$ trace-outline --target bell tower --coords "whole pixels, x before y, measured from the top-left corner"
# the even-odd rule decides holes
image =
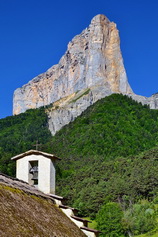
[[[30,150],[26,152],[13,157],[11,159],[16,161],[16,178],[17,178],[26,182],[34,186],[41,191],[47,194],[55,194],[55,181],[56,171],[55,167],[56,163],[57,160],[61,159],[51,154],[35,150]]]

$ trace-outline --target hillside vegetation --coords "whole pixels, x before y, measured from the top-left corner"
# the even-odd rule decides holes
[[[90,107],[80,116],[73,122],[66,126],[57,133],[52,140],[52,150],[58,153],[61,157],[65,157],[66,163],[68,158],[84,157],[91,156],[101,156],[105,159],[112,159],[115,157],[122,156],[135,155],[156,145],[158,140],[158,111],[149,109],[147,105],[143,106],[141,104],[134,101],[129,97],[118,94],[115,94],[100,100]]]
[[[122,211],[120,215],[124,222],[120,224],[121,231],[119,236],[124,236],[125,233],[141,234],[155,230],[155,218],[152,226],[150,222],[156,212],[155,205],[157,205],[158,193],[158,149],[157,145],[158,141],[158,110],[149,110],[148,106],[143,106],[130,98],[119,94],[115,94],[100,100],[90,107],[79,117],[73,122],[63,128],[52,138],[47,126],[47,118],[43,108],[35,110],[31,110],[21,115],[0,120],[0,149],[0,170],[8,174],[14,174],[14,166],[10,159],[11,156],[32,148],[32,146],[37,140],[44,145],[41,150],[55,154],[62,158],[57,167],[57,194],[68,198],[68,204],[78,208],[81,216],[89,216],[94,219],[98,212],[97,219],[99,224],[99,219],[98,215],[102,215],[102,210],[105,208],[113,207],[113,202],[118,203]],[[142,225],[139,220],[145,217],[145,213],[149,213]],[[140,216],[135,224],[136,216]],[[139,212],[139,210],[144,210],[144,212]],[[102,228],[100,223],[98,228]],[[144,226],[144,229],[140,226]]]
[[[35,145],[37,141],[42,144],[46,143],[50,138],[51,140],[51,134],[49,130],[48,129],[47,116],[44,111],[44,107],[40,109],[34,110],[29,110],[24,113],[20,114],[21,115],[7,117],[3,119],[0,119],[0,171],[6,174],[13,175],[11,176],[15,175],[15,163],[10,160],[13,156],[26,151],[30,149],[34,149],[36,148],[32,146]]]
[[[57,192],[61,195],[65,196],[70,199],[70,204],[75,206],[80,209],[82,215],[95,215],[95,214],[108,196],[113,201],[122,201],[125,196],[134,202],[141,197],[146,198],[154,195],[157,183],[157,176],[156,172],[157,160],[151,162],[151,158],[145,159],[140,156],[135,156],[146,150],[148,150],[156,145],[158,141],[158,111],[154,110],[150,110],[147,106],[142,105],[125,96],[119,94],[115,94],[99,101],[90,107],[79,117],[73,122],[66,126],[57,133],[45,147],[48,152],[53,152],[63,158],[59,165],[58,169]],[[151,171],[156,177],[152,179]],[[157,147],[155,152],[157,155]]]

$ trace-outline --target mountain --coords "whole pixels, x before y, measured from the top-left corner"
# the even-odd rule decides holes
[[[48,105],[54,102],[71,95],[81,90],[93,87],[104,87],[104,90],[114,93],[132,93],[130,86],[128,84],[125,70],[123,64],[122,56],[120,50],[120,41],[116,25],[108,20],[104,15],[98,15],[93,18],[89,27],[84,30],[81,34],[74,37],[68,45],[68,48],[65,54],[61,59],[58,64],[50,68],[47,72],[40,75],[35,78],[27,84],[22,87],[17,89],[14,94],[14,114],[18,114],[32,108],[37,108],[41,106]]]
[[[88,28],[82,31],[82,33],[74,37],[71,42],[69,42],[66,53],[63,55],[58,64],[53,66],[44,73],[36,77],[21,88],[16,89],[14,93],[13,106],[13,114],[18,114],[26,111],[27,109],[50,105],[47,109],[49,120],[49,129],[53,135],[65,125],[72,121],[91,105],[99,99],[103,98],[113,93],[118,93],[127,94],[135,100],[144,104],[148,104],[153,109],[158,108],[158,95],[155,94],[149,98],[134,94],[128,82],[120,48],[120,40],[118,31],[115,23],[109,21],[107,17],[103,15],[97,15],[92,20]]]
[[[50,197],[37,190],[33,187],[24,182],[0,174],[0,204],[1,208],[0,217],[0,236],[3,237],[10,236],[14,237],[19,236],[43,236],[47,237],[49,236],[54,237],[58,236],[59,237],[84,237],[86,236],[66,215],[58,208]]]

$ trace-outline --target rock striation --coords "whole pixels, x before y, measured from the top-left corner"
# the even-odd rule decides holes
[[[53,66],[44,73],[36,77],[21,88],[18,88],[14,93],[13,106],[13,114],[15,115],[24,112],[28,109],[35,108],[52,104],[47,111],[49,118],[49,127],[52,133],[53,134],[66,124],[73,120],[83,112],[86,108],[100,99],[113,93],[119,93],[126,94],[139,101],[145,103],[150,102],[147,98],[135,95],[130,87],[128,82],[120,48],[120,40],[118,31],[115,23],[109,21],[107,17],[103,15],[97,15],[92,20],[88,28],[82,31],[82,33],[74,37],[71,42],[69,42],[66,53],[63,55],[58,64]],[[153,98],[152,106],[154,107],[155,103]]]

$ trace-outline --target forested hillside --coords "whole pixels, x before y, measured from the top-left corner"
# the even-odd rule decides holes
[[[154,110],[150,110],[147,106],[143,106],[136,102],[126,96],[115,94],[99,101],[88,109],[72,123],[66,126],[56,134],[48,144],[47,151],[54,152],[64,159],[59,163],[57,193],[68,198],[70,204],[79,209],[82,216],[91,216],[91,218],[95,218],[98,211],[97,219],[98,227],[104,233],[100,236],[130,236],[145,233],[157,233],[157,223],[158,183],[158,147],[152,148],[157,145],[158,139],[158,111]],[[107,216],[103,215],[108,212]]]
[[[141,104],[134,101],[129,97],[118,94],[114,94],[110,96],[100,100],[90,107],[80,116],[73,122],[61,129],[52,139],[50,147],[62,157],[67,157],[63,160],[80,157],[95,156],[101,156],[105,159],[112,159],[119,156],[127,156],[133,154],[137,154],[154,146],[158,140],[158,110],[151,110],[146,106],[142,106]]]
[[[114,94],[97,102],[86,110],[84,113],[73,122],[63,128],[52,138],[47,126],[47,117],[44,112],[44,108],[37,110],[32,110],[20,115],[0,120],[0,170],[5,173],[10,174],[14,174],[14,166],[10,159],[11,156],[33,148],[32,146],[37,140],[44,145],[40,148],[44,151],[52,153],[62,158],[57,167],[57,194],[68,198],[68,203],[79,209],[81,216],[88,216],[95,218],[98,211],[97,219],[98,227],[104,231],[100,222],[103,218],[101,213],[110,208],[118,211],[116,217],[120,216],[121,223],[119,229],[119,236],[123,236],[128,233],[139,234],[148,232],[155,229],[156,204],[158,197],[158,161],[158,150],[157,146],[158,140],[158,110],[150,110],[147,106],[143,106],[130,98],[119,94]],[[143,222],[138,221],[144,217]],[[137,215],[139,220],[135,222]],[[119,205],[118,209],[115,205]],[[148,213],[147,217],[144,213]],[[107,226],[110,226],[108,222]]]
[[[114,94],[99,101],[86,110],[85,112],[72,123],[66,126],[57,133],[50,141],[45,148],[49,152],[53,152],[63,158],[59,165],[58,178],[58,193],[69,198],[71,203],[81,210],[81,215],[94,215],[107,197],[111,195],[110,200],[117,200],[121,201],[124,195],[130,196],[130,199],[137,200],[139,195],[144,198],[148,197],[150,192],[152,193],[155,184],[151,185],[150,190],[146,190],[141,180],[139,185],[136,188],[134,184],[136,179],[142,179],[147,183],[150,182],[149,177],[145,180],[144,174],[145,170],[148,173],[147,169],[141,167],[146,166],[151,169],[152,162],[150,166],[146,164],[146,160],[135,157],[140,153],[153,147],[158,143],[158,110],[150,110],[147,106],[143,106],[126,96],[118,94]],[[126,178],[131,177],[130,183]],[[154,163],[153,172],[156,166]]]
[[[10,160],[12,156],[26,151],[30,149],[34,149],[36,148],[32,146],[35,145],[37,140],[40,144],[45,144],[50,138],[51,140],[51,135],[48,129],[47,116],[44,111],[44,107],[40,109],[34,110],[29,110],[24,113],[21,114],[16,116],[12,116],[2,119],[0,119],[0,171],[6,174],[13,175],[15,175],[15,163]]]

